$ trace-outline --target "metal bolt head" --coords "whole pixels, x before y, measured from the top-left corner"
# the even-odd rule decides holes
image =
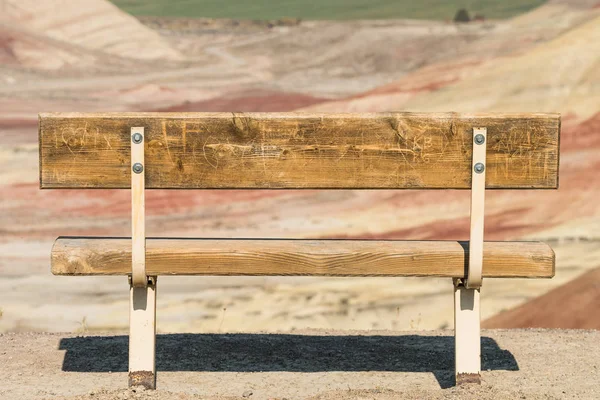
[[[484,164],[482,163],[476,163],[474,166],[474,171],[479,174],[484,172],[485,168]]]
[[[143,141],[143,137],[142,134],[138,133],[134,133],[132,136],[132,140],[135,144],[139,144]]]
[[[483,144],[485,141],[485,136],[481,134],[477,134],[474,139],[475,143],[479,145]]]
[[[143,172],[144,168],[142,164],[140,163],[135,163],[132,167],[133,172],[137,174],[139,174]]]

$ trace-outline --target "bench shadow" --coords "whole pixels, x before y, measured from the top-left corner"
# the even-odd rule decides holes
[[[390,336],[335,336],[276,334],[162,334],[157,336],[157,371],[267,372],[272,371],[301,372],[352,371],[432,372],[443,389],[454,385],[454,336],[430,336],[412,335]],[[59,350],[66,350],[62,370],[80,372],[126,372],[128,368],[128,336],[91,336],[60,339]],[[516,360],[510,352],[499,347],[495,340],[482,336],[482,370],[500,370],[515,371],[519,370]]]

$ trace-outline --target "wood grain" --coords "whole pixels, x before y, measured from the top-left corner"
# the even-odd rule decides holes
[[[468,258],[468,242],[446,241],[399,241],[232,239],[182,239],[148,238],[146,248],[146,270],[148,275],[302,275],[325,276],[419,276],[464,277]],[[56,275],[125,275],[131,273],[131,238],[105,238],[59,237],[52,248],[52,272]],[[540,242],[484,242],[483,277],[496,277],[551,278],[554,274],[554,253],[548,245]]]
[[[178,113],[40,114],[40,188],[130,188],[130,127],[145,127],[146,188],[412,188],[469,189],[471,185],[472,136],[474,127],[486,127],[488,134],[486,188],[558,188],[560,118],[559,114],[475,114],[437,113],[433,114],[392,112],[372,114],[230,113]]]

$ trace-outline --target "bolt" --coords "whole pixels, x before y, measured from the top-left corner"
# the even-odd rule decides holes
[[[136,144],[140,144],[142,142],[143,138],[142,134],[138,133],[134,133],[132,136],[132,141]]]
[[[136,172],[134,173],[139,174],[143,172],[144,168],[142,164],[140,163],[135,163],[132,168],[133,172]]]
[[[480,134],[476,134],[474,139],[475,143],[479,145],[483,144],[485,142],[485,138],[484,135]]]
[[[474,166],[474,171],[479,174],[483,173],[485,169],[485,167],[483,163],[476,163]]]

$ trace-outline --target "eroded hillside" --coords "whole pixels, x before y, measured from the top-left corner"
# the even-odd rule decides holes
[[[592,2],[553,1],[517,19],[460,24],[428,21],[307,21],[269,25],[215,20],[189,21],[181,26],[151,21],[139,22],[103,0],[86,2],[91,8],[65,7],[66,1],[50,0],[44,2],[1,0],[4,12],[0,18],[0,216],[2,223],[0,270],[0,330],[62,330],[119,328],[126,326],[126,281],[108,278],[57,278],[50,276],[48,256],[52,242],[57,235],[100,235],[125,236],[129,234],[129,193],[125,191],[39,191],[38,184],[37,113],[52,111],[256,111],[318,110],[351,112],[400,110],[477,112],[482,111],[554,111],[563,113],[560,191],[488,193],[487,239],[583,237],[589,239],[600,238],[598,158],[600,9]],[[440,203],[439,194],[429,192],[383,191],[284,191],[269,192],[235,191],[179,192],[154,191],[147,194],[148,235],[235,237],[351,237],[421,239],[465,239],[468,235],[468,192],[447,192]],[[159,322],[162,330],[250,330],[318,327],[355,328],[438,328],[452,324],[450,283],[445,281],[352,279],[213,279],[163,280]],[[490,281],[482,308],[486,317],[540,295],[598,265],[596,242],[557,244],[559,259],[556,279],[538,282]],[[59,8],[70,12],[52,13]]]

